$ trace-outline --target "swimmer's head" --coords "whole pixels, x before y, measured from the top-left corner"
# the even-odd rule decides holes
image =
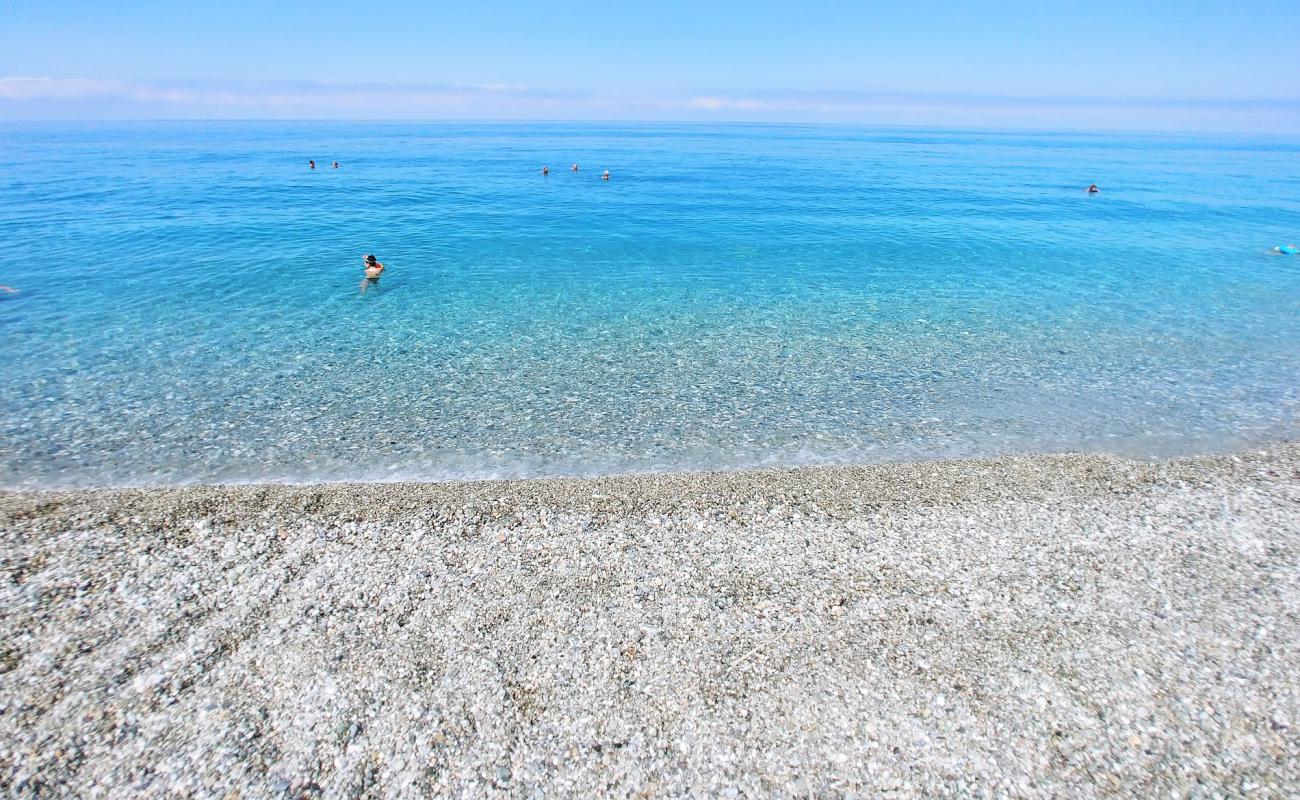
[[[372,254],[368,254],[364,256],[365,263],[369,264],[373,264],[377,263],[376,257]]]

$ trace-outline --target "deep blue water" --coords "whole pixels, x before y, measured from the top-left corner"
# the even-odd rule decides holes
[[[1131,135],[990,133],[779,126],[158,123],[0,126],[0,282],[22,290],[0,300],[0,486],[44,486],[264,480],[367,480],[596,473],[1095,450],[1142,456],[1225,450],[1297,436],[1300,425],[1300,257],[1269,256],[1269,247],[1300,239],[1300,143],[1285,140]],[[389,267],[378,288],[360,295],[361,255],[372,251]]]

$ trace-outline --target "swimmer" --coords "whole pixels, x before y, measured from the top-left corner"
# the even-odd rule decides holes
[[[363,258],[365,276],[359,287],[362,295],[372,285],[377,286],[380,278],[386,267],[380,262],[378,262],[375,256],[371,254],[367,254]]]
[[[316,168],[315,161],[313,160],[309,160],[309,167],[312,171]]]
[[[334,169],[338,169],[340,165],[338,161],[337,160],[333,161],[332,166]]]
[[[579,166],[576,162],[571,167],[571,171],[574,172],[578,172],[579,170]]]
[[[5,285],[0,285],[0,291],[3,291],[9,294],[14,294],[19,292],[19,290]]]
[[[604,180],[608,181],[610,178],[610,174],[609,170],[605,170],[602,175],[602,180]]]
[[[549,167],[544,165],[541,171],[541,174],[545,175],[549,175]]]
[[[1091,194],[1092,193],[1099,193],[1100,190],[1096,184],[1091,184],[1086,191]]]
[[[1273,253],[1280,255],[1300,255],[1300,247],[1294,244],[1285,244],[1273,248]]]

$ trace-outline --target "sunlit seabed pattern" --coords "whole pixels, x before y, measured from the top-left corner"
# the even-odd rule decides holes
[[[1290,140],[1139,135],[1060,135],[774,126],[342,124],[9,124],[0,125],[0,282],[22,290],[0,298],[0,485],[25,487],[243,481],[378,480],[576,474],[855,462],[1072,450],[1146,456],[1227,450],[1296,436],[1300,421],[1300,257],[1269,256],[1271,246],[1300,239],[1300,145]],[[378,288],[360,295],[361,255],[373,251],[389,268]]]

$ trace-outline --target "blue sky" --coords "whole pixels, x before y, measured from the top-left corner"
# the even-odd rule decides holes
[[[756,120],[1069,128],[1126,128],[1300,132],[1300,0],[1024,2],[678,2],[334,2],[127,0],[0,0],[0,118],[456,118]]]

